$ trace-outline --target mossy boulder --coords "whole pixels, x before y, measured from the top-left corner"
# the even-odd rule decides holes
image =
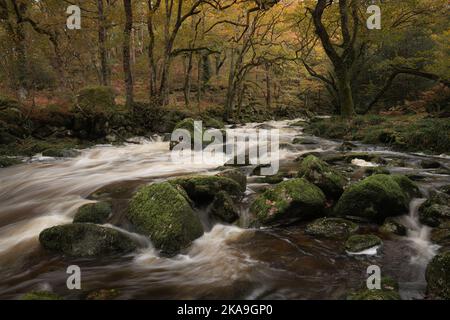
[[[422,204],[419,209],[419,219],[421,223],[433,227],[438,227],[444,222],[450,220],[450,195],[443,192],[437,191],[433,191],[429,199]]]
[[[21,162],[21,161],[15,158],[5,157],[1,157],[0,155],[0,168],[4,168],[18,164],[22,163]]]
[[[449,300],[450,298],[450,251],[446,251],[435,256],[428,265],[426,270],[427,290],[428,294],[434,297]]]
[[[57,226],[46,229],[40,233],[39,238],[40,243],[46,250],[75,257],[95,257],[127,253],[136,249],[136,244],[127,236],[117,230],[96,225],[94,224],[77,223]]]
[[[242,185],[230,178],[218,176],[198,176],[190,176],[178,178],[168,181],[173,185],[177,185],[184,189],[187,194],[195,203],[202,204],[211,202],[219,191],[224,191],[233,197],[238,197],[242,195]]]
[[[88,223],[101,224],[105,223],[112,212],[111,204],[108,202],[99,202],[95,203],[91,203],[84,205],[78,209],[77,213],[76,213],[74,218],[73,223]]]
[[[304,178],[319,187],[324,193],[327,196],[334,199],[338,199],[342,194],[346,183],[346,179],[339,173],[323,161],[318,158],[314,156],[310,155],[303,160],[300,166],[298,174],[298,178]]]
[[[368,289],[366,282],[360,290],[351,293],[347,296],[347,300],[402,300],[398,292],[399,286],[396,281],[389,277],[381,277],[381,289]]]
[[[383,224],[380,228],[380,232],[389,234],[393,234],[401,236],[405,236],[407,234],[407,230],[405,226],[400,223],[392,218],[388,217],[390,218],[386,218]]]
[[[225,191],[221,191],[217,193],[212,204],[211,210],[210,214],[217,219],[224,222],[228,223],[232,223],[236,221],[239,217],[239,215],[233,201],[229,195]]]
[[[77,106],[82,109],[83,113],[92,115],[107,114],[111,115],[116,109],[115,99],[116,93],[112,87],[104,86],[90,86],[81,89],[77,96]],[[76,108],[75,111],[79,111]]]
[[[21,297],[21,300],[62,300],[64,299],[60,296],[54,293],[47,291],[33,291],[28,293],[27,293]]]
[[[355,233],[358,229],[358,225],[348,220],[343,219],[339,218],[320,218],[309,224],[306,226],[305,233],[313,236],[334,239],[347,239],[351,234]]]
[[[378,174],[382,174],[389,175],[390,173],[390,171],[384,167],[366,167],[364,171],[367,176],[375,175]]]
[[[360,252],[371,248],[382,244],[382,240],[378,237],[374,235],[353,235],[346,240],[345,247],[346,251],[353,253]]]
[[[94,291],[90,292],[86,297],[86,300],[111,300],[117,298],[120,294],[119,290],[113,289],[102,289]]]
[[[203,126],[206,128],[220,129],[224,129],[225,127],[223,121],[207,116],[204,116],[202,122],[203,120]]]
[[[336,215],[341,216],[355,216],[381,223],[386,217],[399,215],[407,213],[409,209],[409,202],[411,198],[410,191],[412,181],[406,182],[407,177],[397,178],[393,175],[374,175],[354,184],[347,188],[339,200],[334,210]],[[402,188],[405,184],[407,188]],[[401,186],[397,181],[401,182]]]
[[[254,214],[259,222],[263,224],[269,224],[292,220],[305,220],[320,217],[323,213],[325,205],[325,195],[318,187],[304,179],[299,178],[282,182],[274,187],[267,190],[256,199],[251,206],[250,212]]]
[[[137,231],[149,237],[155,247],[168,254],[174,254],[186,247],[194,240],[203,235],[203,229],[199,217],[195,214],[183,191],[177,186],[167,182],[141,187],[131,200],[127,216],[130,221],[135,227]]]
[[[433,228],[430,235],[431,241],[445,248],[450,249],[450,221],[446,221],[446,222],[441,223],[439,227],[437,228]]]
[[[204,128],[203,128],[198,124],[200,123],[196,123],[194,119],[190,118],[187,118],[177,123],[173,131],[180,130],[186,130],[189,134],[191,140],[190,143],[191,149],[194,145],[194,138],[196,133],[200,135],[200,136],[203,141]],[[177,145],[181,142],[179,141],[172,141],[171,139],[170,146],[170,150],[171,150]]]
[[[238,183],[240,185],[240,189],[243,193],[244,192],[246,191],[247,183],[247,176],[239,170],[237,169],[228,169],[217,174],[217,176],[231,179]]]

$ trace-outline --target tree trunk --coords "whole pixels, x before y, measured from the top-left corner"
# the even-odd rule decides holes
[[[148,0],[148,12],[147,25],[149,36],[148,56],[149,58],[149,99],[150,101],[155,97],[156,93],[157,69],[154,57],[155,37],[153,23],[153,15],[158,7],[156,5],[154,8],[152,0]],[[157,4],[159,7],[159,2]]]
[[[190,105],[190,101],[191,83],[191,76],[193,65],[193,52],[191,51],[186,58],[186,64],[185,75],[184,86],[183,91],[184,89],[184,95],[185,105],[188,106]]]
[[[99,53],[101,68],[101,84],[107,87],[110,83],[110,72],[108,62],[107,49],[106,44],[107,34],[106,25],[106,21],[104,13],[104,5],[103,0],[97,0],[98,14],[99,15],[98,28]]]
[[[126,20],[125,25],[124,31],[123,50],[123,63],[124,75],[126,94],[126,107],[131,108],[133,104],[133,80],[131,68],[130,55],[130,45],[133,22],[132,7],[131,0],[124,0],[124,4]]]
[[[341,115],[344,117],[352,117],[355,113],[354,103],[353,96],[351,88],[351,81],[347,70],[337,70],[336,72],[337,84],[336,84],[338,91],[339,100]]]
[[[266,101],[266,107],[269,108],[271,107],[271,99],[272,101],[271,94],[271,85],[270,68],[270,64],[266,63],[265,66],[266,87],[266,97],[265,95]]]

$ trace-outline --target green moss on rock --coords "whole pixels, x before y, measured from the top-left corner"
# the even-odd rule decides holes
[[[348,220],[343,219],[339,218],[320,218],[311,223],[307,225],[305,232],[310,235],[320,237],[334,239],[347,239],[350,235],[358,230],[358,225]]]
[[[63,300],[63,298],[56,294],[48,291],[34,291],[27,293],[21,297],[21,300]]]
[[[113,289],[101,289],[89,293],[86,298],[86,300],[110,300],[114,299],[118,297],[120,293],[119,290]]]
[[[390,175],[374,175],[354,184],[344,191],[335,208],[336,215],[341,216],[355,216],[360,217],[378,222],[382,222],[386,217],[400,215],[408,212],[409,204],[411,197],[408,192],[403,190],[401,186],[396,182],[400,179],[395,179]],[[404,179],[401,180],[405,184]]]
[[[202,176],[190,176],[178,178],[168,181],[173,185],[177,185],[183,188],[192,200],[197,203],[207,203],[212,201],[217,193],[221,191],[227,192],[230,196],[237,197],[242,196],[242,185],[230,178],[218,176]]]
[[[230,169],[223,171],[216,176],[228,178],[233,180],[239,184],[241,192],[245,192],[246,191],[247,181],[247,176],[239,170],[237,169]]]
[[[155,247],[168,254],[173,254],[186,247],[194,240],[203,235],[203,229],[198,216],[196,216],[184,194],[173,184],[167,182],[163,182],[143,187],[137,192],[131,200],[127,216],[135,227],[137,231],[149,237]]]
[[[215,197],[212,205],[210,214],[221,221],[228,223],[232,223],[236,221],[239,217],[237,210],[230,196],[224,191],[220,191]]]
[[[450,299],[450,250],[439,254],[434,257],[427,267],[426,273],[427,287],[427,293],[433,297],[440,298],[448,300]]]
[[[273,188],[267,190],[254,201],[250,209],[251,213],[255,215],[258,221],[263,224],[268,224],[285,220],[304,220],[319,217],[323,214],[323,210],[325,205],[325,197],[322,191],[316,186],[304,179],[294,179],[282,182]]]
[[[347,300],[401,300],[401,298],[398,292],[393,291],[381,290],[374,289],[370,290],[371,289],[367,289],[352,293],[347,297]]]
[[[391,218],[386,218],[383,224],[380,228],[380,232],[390,234],[395,234],[400,236],[404,236],[407,234],[407,230],[405,226],[395,220]]]
[[[444,192],[435,191],[431,193],[430,198],[421,205],[419,209],[419,219],[421,223],[433,227],[438,227],[444,222],[450,219],[450,196]]]
[[[346,179],[339,173],[323,161],[316,157],[311,155],[302,160],[298,174],[298,178],[304,178],[319,187],[323,191],[325,195],[330,197],[334,199],[338,199],[341,195],[343,193],[343,189],[346,183]]]
[[[0,168],[4,168],[18,164],[22,163],[21,162],[20,160],[14,158],[6,157],[0,157]]]
[[[78,209],[77,213],[76,213],[74,218],[73,223],[88,223],[101,224],[105,223],[108,218],[112,212],[111,204],[107,202],[98,202],[96,203],[92,203],[84,205]]]
[[[378,237],[374,235],[353,235],[346,240],[345,247],[346,251],[354,253],[356,252],[360,252],[382,244],[382,240]]]
[[[39,238],[40,243],[46,250],[76,257],[94,257],[127,253],[136,249],[136,244],[126,235],[114,229],[104,227],[92,224],[82,224],[77,223],[57,226],[46,229],[40,233]]]

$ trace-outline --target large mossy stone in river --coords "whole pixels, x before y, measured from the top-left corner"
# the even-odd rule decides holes
[[[136,249],[136,243],[127,236],[117,230],[96,225],[94,224],[77,223],[57,226],[46,229],[40,233],[39,240],[42,246],[47,250],[75,257],[95,257],[119,254],[127,253]]]
[[[426,270],[427,290],[428,294],[434,297],[449,300],[450,298],[450,251],[446,251],[435,256],[428,265]]]
[[[183,190],[179,190],[176,185],[166,182],[141,187],[131,200],[127,216],[138,232],[143,234],[149,237],[155,247],[168,254],[173,254],[186,247],[194,240],[203,235],[203,229],[199,218],[194,212]]]
[[[374,247],[382,244],[382,240],[378,237],[374,235],[353,235],[346,240],[345,247],[346,251],[354,253],[360,252]]]
[[[218,176],[190,176],[173,179],[168,182],[175,186],[177,185],[183,188],[189,197],[196,203],[207,203],[212,201],[217,193],[221,191],[226,191],[231,197],[238,197],[242,195],[242,185],[230,178]]]
[[[407,233],[407,228],[403,225],[397,221],[390,217],[386,218],[383,224],[379,229],[380,232],[388,234],[393,234],[401,236],[405,236]]]
[[[318,187],[304,179],[298,178],[282,182],[272,188],[267,190],[256,199],[251,206],[250,212],[255,215],[258,221],[262,224],[269,224],[293,220],[305,220],[320,217],[323,213],[325,205],[325,195]]]
[[[450,195],[443,192],[437,191],[433,191],[429,199],[422,204],[419,209],[419,219],[421,223],[432,227],[436,227],[440,226],[444,222],[450,220]]]
[[[107,202],[98,202],[96,203],[91,203],[84,205],[78,209],[77,213],[76,213],[74,218],[73,223],[88,223],[101,224],[105,223],[108,218],[112,212],[111,204]]]
[[[48,291],[33,291],[23,295],[20,299],[23,300],[63,300],[63,298],[56,294]]]
[[[332,168],[326,163],[318,158],[312,155],[310,155],[303,160],[300,166],[298,174],[298,178],[304,178],[319,187],[324,193],[327,196],[334,199],[338,199],[341,195],[343,193],[343,189],[346,183],[346,178]]]
[[[239,184],[241,192],[245,192],[246,191],[247,181],[247,176],[238,169],[228,169],[217,174],[217,176],[222,177],[228,178],[233,180]]]
[[[410,188],[415,184],[406,177],[399,178],[394,175],[374,175],[354,184],[347,188],[339,200],[334,210],[336,215],[341,216],[355,216],[381,223],[386,217],[399,215],[407,213],[409,209],[409,202],[412,196]]]
[[[310,235],[318,237],[328,238],[333,239],[347,239],[351,234],[355,233],[358,229],[358,225],[348,220],[339,218],[320,218],[307,225],[305,232]]]
[[[211,211],[210,214],[217,219],[224,222],[228,223],[232,223],[236,221],[239,217],[239,215],[232,199],[226,192],[220,191],[215,197],[211,207]]]
[[[364,286],[360,290],[351,293],[347,296],[347,300],[402,300],[398,292],[399,286],[397,282],[393,279],[389,277],[381,277],[380,289],[367,289],[367,283],[364,283]]]

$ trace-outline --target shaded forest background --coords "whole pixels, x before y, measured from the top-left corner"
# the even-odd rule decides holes
[[[28,116],[48,110],[89,114],[92,103],[83,104],[83,96],[92,96],[102,110],[111,106],[131,112],[141,120],[156,107],[189,112],[201,112],[206,109],[213,110],[210,114],[228,121],[248,121],[262,117],[295,115],[306,112],[351,116],[370,112],[407,113],[435,113],[444,116],[448,113],[450,66],[450,37],[449,6],[447,0],[363,1],[239,0],[0,0],[0,89],[4,108],[12,99],[25,108]],[[81,7],[81,30],[70,30],[66,27],[67,9],[71,4]],[[371,14],[366,11],[372,3],[381,6],[381,30],[369,30],[365,23]]]

